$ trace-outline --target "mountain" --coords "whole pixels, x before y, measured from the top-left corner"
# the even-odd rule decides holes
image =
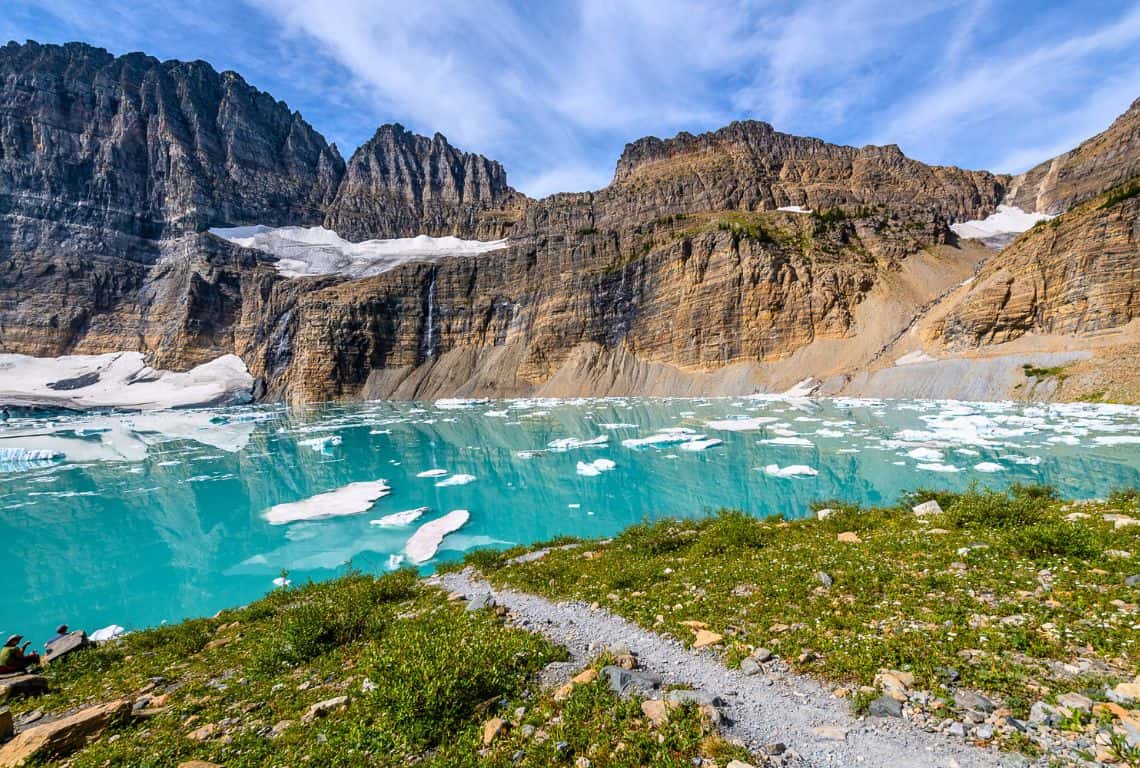
[[[974,396],[1009,397],[1025,355],[1057,353],[1059,334],[1084,351],[1090,334],[1119,328],[1131,318],[1136,244],[1134,204],[1111,190],[1137,163],[1136,105],[1106,132],[1047,165],[1017,177],[922,164],[893,146],[853,148],[781,133],[763,122],[738,122],[707,134],[641,139],[626,146],[607,188],[532,200],[510,188],[501,164],[392,124],[384,126],[347,161],[296,113],[231,73],[218,73],[202,62],[161,62],[138,53],[120,57],[84,45],[46,46],[29,43],[0,48],[0,352],[52,355],[132,349],[149,353],[155,365],[180,371],[232,351],[245,361],[265,397],[295,401],[366,397],[741,393],[782,390],[809,378],[820,393],[953,395],[968,383]],[[270,254],[209,232],[212,228],[257,225],[327,227],[349,241],[427,235],[507,242],[477,255],[398,259],[381,275],[289,277]],[[1019,238],[1001,254],[955,234],[950,226],[991,215],[1003,203],[1067,212]],[[324,236],[306,246],[325,261],[335,256]],[[1053,346],[1027,343],[1045,334]]]
[[[477,155],[456,150],[438,133],[431,138],[415,135],[396,124],[382,126],[371,139],[359,148],[350,158],[342,181],[326,213],[325,226],[352,240],[430,235],[453,235],[470,238],[498,239],[509,233],[512,221],[503,206],[523,201],[524,197],[508,186],[502,164]],[[496,209],[502,214],[496,218],[489,213]]]

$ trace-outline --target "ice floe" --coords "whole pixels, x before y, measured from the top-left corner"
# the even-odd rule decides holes
[[[690,440],[679,445],[679,450],[694,452],[703,451],[723,444],[722,439],[712,438]]]
[[[371,525],[381,527],[400,527],[409,525],[417,520],[430,510],[427,506],[417,508],[390,514],[374,520],[369,521]]]
[[[484,398],[443,398],[435,400],[434,404],[437,409],[446,410],[461,410],[471,408],[480,405],[486,404],[488,400]]]
[[[603,446],[607,444],[609,440],[609,435],[602,435],[591,439],[567,438],[561,438],[550,441],[547,446],[550,450],[560,452],[579,448]]]
[[[418,478],[431,478],[444,476],[448,474],[448,470],[444,469],[436,468],[419,472],[416,476]]]
[[[763,439],[762,443],[773,445],[804,447],[810,447],[814,446],[811,440],[798,436],[785,435],[779,437]]]
[[[470,520],[470,513],[466,510],[461,509],[451,511],[442,517],[424,524],[412,535],[405,545],[405,554],[410,562],[417,565],[425,563],[435,556],[445,536],[463,527]]]
[[[138,352],[116,352],[98,355],[77,355],[49,358],[12,354],[0,354],[0,405],[20,407],[39,407],[85,410],[96,408],[116,408],[132,410],[145,410],[217,405],[232,405],[250,402],[253,379],[243,362],[235,355],[225,355],[183,373],[152,368],[145,361],[145,356]]]
[[[444,479],[435,483],[435,487],[448,487],[464,485],[472,482],[477,479],[474,475],[458,473]]]
[[[0,447],[0,473],[19,472],[45,468],[65,457],[61,451],[42,449],[15,448]]]
[[[769,424],[779,421],[779,417],[765,416],[758,417],[746,417],[718,420],[714,420],[705,422],[705,426],[711,429],[722,431],[753,431],[758,430]]]
[[[318,494],[303,500],[276,505],[267,511],[263,517],[272,525],[279,525],[303,521],[310,521],[359,514],[368,510],[373,506],[374,502],[390,493],[390,487],[385,480],[378,480],[352,483],[329,492]]]
[[[610,459],[600,458],[590,462],[578,462],[576,466],[576,473],[579,475],[589,477],[597,476],[606,471],[611,471],[616,467],[616,463]]]
[[[994,473],[1004,471],[1005,468],[1002,464],[994,462],[981,462],[974,465],[974,469],[979,472],[988,473]]]
[[[995,213],[982,220],[973,220],[952,224],[950,228],[959,237],[966,239],[978,239],[992,246],[999,247],[1009,243],[1018,235],[1028,230],[1039,222],[1055,218],[1051,215],[1039,213],[1028,213],[1016,206],[999,205]]]
[[[110,641],[121,637],[127,634],[126,628],[113,624],[93,631],[88,637],[91,641],[97,643]]]
[[[342,437],[338,435],[333,435],[329,436],[324,436],[298,441],[298,445],[309,448],[315,451],[326,454],[331,453],[331,449],[342,444]]]
[[[805,477],[815,476],[819,474],[817,470],[807,465],[792,465],[781,467],[777,464],[769,464],[764,467],[762,471],[771,476],[784,478]]]
[[[947,473],[956,473],[962,470],[958,467],[944,463],[936,462],[931,462],[929,463],[921,463],[917,465],[917,469],[927,471]]]
[[[343,239],[334,231],[320,227],[272,227],[257,225],[253,226],[209,229],[210,233],[240,246],[264,252],[277,258],[275,266],[279,273],[287,277],[338,275],[356,278],[379,274],[407,262],[418,261],[435,261],[446,258],[471,256],[506,248],[507,240],[484,241],[464,240],[451,236],[435,238],[424,235],[410,238],[371,240],[355,243]]]

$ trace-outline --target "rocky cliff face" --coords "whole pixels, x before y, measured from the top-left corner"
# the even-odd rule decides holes
[[[0,50],[0,350],[43,355],[139,349],[164,368],[183,369],[231,351],[240,354],[270,397],[298,401],[361,397],[433,397],[449,395],[734,393],[783,388],[805,376],[875,365],[935,303],[944,318],[933,337],[952,347],[974,348],[1044,329],[1078,334],[1131,319],[1136,240],[1134,199],[1092,202],[1020,241],[983,268],[970,299],[957,309],[937,300],[968,274],[984,249],[956,246],[948,223],[983,216],[1027,183],[979,171],[924,166],[891,147],[843,147],[778,133],[765,123],[735,123],[711,134],[642,139],[626,147],[608,188],[534,201],[511,189],[499,164],[394,126],[384,126],[345,163],[297,114],[234,76],[198,63],[162,62],[137,54],[118,58],[86,46],[29,45]],[[284,278],[267,257],[206,234],[208,226],[259,224],[325,225],[351,240],[424,234],[510,240],[507,248],[476,256],[406,264],[374,277]],[[1131,164],[1134,145],[1117,123],[1099,149],[1077,150],[1049,190],[1059,200],[1101,184],[1104,151]],[[782,206],[805,206],[815,214],[776,211]]]
[[[1077,204],[1140,175],[1140,98],[1106,130],[1083,143],[1079,147],[1039,165],[1011,180],[1007,202],[1024,210],[1055,214],[1062,213]]]
[[[350,240],[415,236],[422,233],[434,236],[450,235],[482,239],[499,239],[509,234],[513,218],[512,211],[526,199],[508,186],[505,172],[498,162],[452,148],[441,134],[429,138],[409,133],[399,124],[382,126],[371,139],[359,148],[350,159],[341,185],[327,212],[324,225]]]

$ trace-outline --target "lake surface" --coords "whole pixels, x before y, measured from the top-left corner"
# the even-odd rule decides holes
[[[1140,409],[1121,406],[745,398],[383,403],[290,410],[277,406],[155,413],[14,418],[0,426],[0,563],[4,577],[0,635],[19,631],[37,643],[61,622],[91,630],[113,623],[136,629],[243,604],[266,593],[284,570],[293,583],[336,576],[346,564],[377,573],[406,564],[404,546],[419,526],[459,508],[471,511],[469,523],[449,536],[425,569],[475,547],[529,543],[561,535],[606,536],[642,520],[705,514],[725,506],[760,515],[805,516],[813,500],[837,498],[868,504],[894,502],[904,490],[933,486],[963,489],[973,482],[1000,487],[1015,481],[1053,483],[1066,497],[1102,497],[1115,488],[1140,486]],[[391,491],[363,513],[273,525],[266,518],[269,509],[359,482],[383,480]],[[370,521],[419,506],[430,510],[407,527],[382,527]],[[344,512],[333,503],[314,504],[320,514]],[[457,474],[475,477],[464,484],[447,484]]]

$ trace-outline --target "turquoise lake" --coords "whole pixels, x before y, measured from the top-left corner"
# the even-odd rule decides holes
[[[424,570],[474,547],[536,542],[561,535],[606,536],[641,520],[705,514],[725,506],[760,515],[805,516],[814,500],[837,498],[869,504],[895,501],[903,491],[920,487],[1005,486],[1014,481],[1052,483],[1066,497],[1100,497],[1117,488],[1140,485],[1140,409],[1122,406],[739,398],[735,399],[630,399],[356,404],[297,410],[276,406],[134,414],[68,415],[12,419],[0,426],[0,556],[5,596],[0,606],[0,634],[20,631],[36,643],[62,621],[89,631],[115,623],[133,630],[246,603],[268,592],[284,570],[294,583],[334,576],[348,563],[376,573],[405,564],[404,545],[419,526],[458,508],[470,511],[468,524],[446,537]],[[273,526],[264,518],[270,507],[382,478],[391,491],[363,513]],[[371,521],[420,506],[430,510],[407,527],[380,527]],[[464,485],[444,483],[459,474],[475,477]]]

